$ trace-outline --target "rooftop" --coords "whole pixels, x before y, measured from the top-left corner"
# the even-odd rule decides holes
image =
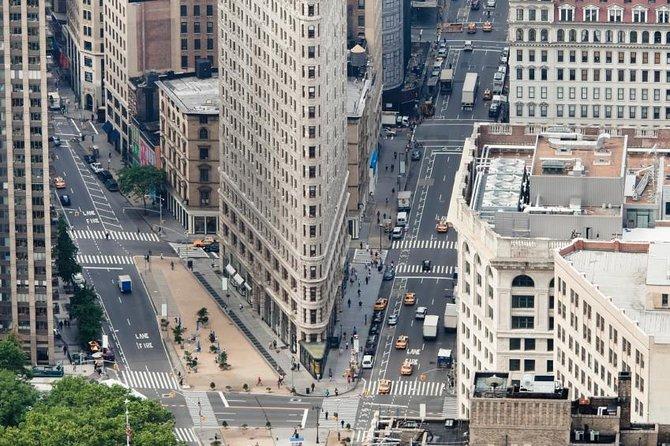
[[[216,76],[202,79],[194,76],[160,80],[156,82],[158,88],[164,91],[175,103],[184,114],[197,114],[218,115],[220,107],[220,100],[218,79]]]
[[[670,311],[649,309],[645,306],[648,290],[647,285],[670,285],[670,272],[668,260],[670,256],[670,243],[630,243],[617,241],[607,242],[590,242],[578,240],[570,246],[561,251],[561,255],[579,272],[607,298],[611,298],[611,304],[618,308],[646,334],[654,337],[658,340],[670,338]]]
[[[527,374],[523,375],[519,386],[512,386],[507,372],[488,372],[481,371],[475,372],[474,381],[474,389],[473,394],[475,398],[526,398],[549,399],[567,399],[568,393],[555,379],[553,375],[541,375]]]
[[[346,112],[348,118],[360,118],[363,114],[365,106],[366,98],[370,90],[371,84],[371,80],[367,78],[358,79],[360,78],[349,77],[347,83],[347,89]]]
[[[584,177],[602,177],[609,178],[622,176],[626,149],[626,137],[611,137],[607,133],[597,137],[587,136],[575,133],[547,133],[538,135],[532,167],[532,175],[552,175]]]

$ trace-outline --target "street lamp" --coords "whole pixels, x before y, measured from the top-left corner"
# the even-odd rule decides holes
[[[162,204],[165,199],[162,197],[158,195],[150,195],[148,194],[143,197],[147,198],[150,198],[154,200],[159,198],[159,221],[162,226],[163,221],[162,220]]]
[[[313,408],[312,409],[316,411],[316,444],[319,444],[319,423],[321,408],[319,405],[315,405],[311,407]]]
[[[125,428],[126,434],[126,446],[130,446],[130,441],[131,431],[129,423],[129,418],[128,405],[130,401],[126,398],[124,401],[125,407],[125,420],[126,424]]]

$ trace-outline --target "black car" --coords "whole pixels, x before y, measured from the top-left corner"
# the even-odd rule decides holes
[[[422,261],[422,271],[426,272],[430,272],[432,269],[432,263],[430,260],[426,259]]]
[[[376,352],[376,343],[371,343],[368,341],[365,346],[364,349],[364,355],[369,355],[374,356]]]
[[[387,266],[384,272],[383,276],[383,280],[385,281],[389,281],[394,279],[395,277],[395,270],[393,267],[389,267]]]
[[[83,158],[86,163],[89,164],[90,164],[97,161],[95,160],[97,160],[95,156],[90,154],[86,154]]]
[[[379,333],[380,329],[380,325],[377,323],[373,323],[370,328],[369,333],[369,335],[375,335]]]
[[[113,179],[113,177],[111,173],[107,170],[103,170],[99,172],[98,171],[97,175],[100,180],[104,182],[108,180],[109,179]]]
[[[60,201],[63,206],[69,206],[71,205],[71,201],[70,197],[67,194],[59,196]]]
[[[61,141],[60,137],[56,136],[50,136],[49,139],[50,143],[51,141],[55,147],[57,147],[61,145]]]
[[[204,246],[203,249],[203,251],[207,252],[211,252],[218,253],[219,251],[219,243],[215,242]]]
[[[414,149],[411,153],[411,160],[414,161],[419,161],[421,158],[422,154],[420,150],[418,149]]]
[[[112,178],[105,180],[104,183],[105,187],[111,192],[116,192],[119,190],[118,183]]]
[[[384,317],[384,312],[382,311],[378,312],[375,312],[374,315],[372,319],[372,323],[379,323],[383,321]]]

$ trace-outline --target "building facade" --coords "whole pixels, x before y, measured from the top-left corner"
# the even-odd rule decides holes
[[[632,381],[630,403],[631,421],[670,423],[670,403],[666,397],[670,392],[670,382],[665,376],[665,368],[670,362],[670,282],[668,266],[670,255],[670,243],[652,243],[596,242],[579,239],[555,254],[556,303],[557,307],[555,360],[557,377],[571,391],[574,398],[590,395],[616,396],[618,388],[618,371],[629,372]]]
[[[220,24],[221,136],[220,233],[224,250],[222,259],[228,272],[235,270],[245,283],[239,284],[253,308],[315,377],[321,376],[336,318],[335,307],[341,293],[344,259],[348,240],[344,223],[347,202],[346,97],[346,3],[308,0],[285,2],[253,0],[241,8],[236,0],[219,0]]]
[[[458,361],[458,381],[459,415],[469,417],[470,385],[474,371],[499,370],[509,372],[512,381],[518,381],[524,373],[555,373],[555,357],[556,289],[554,277],[554,250],[565,246],[576,237],[605,240],[620,237],[626,228],[653,227],[665,219],[664,204],[668,198],[668,151],[651,147],[666,147],[669,132],[628,129],[605,134],[598,128],[543,129],[539,126],[503,125],[476,125],[472,138],[466,139],[460,168],[456,175],[448,219],[458,232],[458,277],[455,284],[459,302]]]
[[[88,118],[104,105],[102,90],[103,69],[104,65],[103,18],[103,0],[85,0],[81,2],[73,1],[67,2],[67,22],[65,28],[66,54],[70,62],[69,78],[72,88],[78,100],[78,107],[87,112],[84,117]]]
[[[511,0],[509,9],[510,75],[510,121],[514,123],[531,123],[573,125],[615,125],[623,127],[663,127],[670,116],[670,53],[666,50],[670,41],[670,8],[668,4],[637,0],[615,0],[593,3],[570,0]]]
[[[217,190],[219,183],[219,120],[220,102],[218,77],[199,78],[195,76],[175,78],[157,82],[159,93],[160,125],[162,166],[166,173],[168,186],[167,209],[190,234],[216,234],[218,226],[219,203]]]
[[[405,48],[404,41],[405,37],[404,28],[404,16],[405,8],[404,4],[405,0],[381,0],[381,37],[382,59],[383,87],[384,91],[396,89],[402,85],[404,80]]]
[[[172,59],[178,61],[180,71],[191,72],[196,70],[196,61],[203,58],[210,62],[212,67],[216,67],[218,63],[217,51],[218,45],[217,32],[218,26],[217,13],[217,0],[172,0],[172,28],[172,35],[175,43],[172,47],[174,54]]]
[[[4,94],[0,116],[0,173],[4,187],[0,192],[0,211],[3,215],[0,231],[3,242],[0,249],[0,335],[12,333],[18,336],[32,363],[54,363],[54,358],[51,218],[50,212],[49,157],[47,105],[46,9],[45,2],[38,0],[21,1],[3,2],[0,6],[0,13],[5,22],[0,51],[6,64],[0,77],[0,86]]]

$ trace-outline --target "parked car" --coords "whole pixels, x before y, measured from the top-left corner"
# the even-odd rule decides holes
[[[381,323],[384,317],[383,312],[374,312],[374,314],[372,318],[372,323]]]
[[[115,192],[119,191],[118,183],[112,178],[105,180],[104,183],[105,187],[111,192]]]
[[[113,178],[112,174],[107,170],[103,170],[99,172],[98,171],[97,175],[99,179],[103,182]]]
[[[378,324],[372,324],[369,331],[369,335],[375,335],[379,333],[380,329],[380,325]]]
[[[439,47],[437,55],[440,57],[446,57],[448,52],[447,48],[445,47]]]
[[[471,10],[479,10],[480,8],[480,0],[471,0],[470,6]]]
[[[387,266],[384,272],[383,276],[383,280],[386,281],[390,281],[394,279],[395,277],[395,270],[393,267],[389,267]]]
[[[411,159],[412,161],[416,161],[420,160],[422,155],[420,150],[418,149],[414,149],[411,153]]]
[[[90,163],[90,167],[93,172],[93,173],[98,174],[104,170],[104,169],[100,163],[95,161]]]
[[[213,252],[218,253],[220,248],[219,249],[219,244],[218,242],[214,242],[202,248],[206,252]]]
[[[387,323],[390,326],[394,326],[397,324],[398,318],[397,314],[393,314],[389,316]]]
[[[373,368],[373,362],[374,364],[373,356],[369,355],[364,355],[361,364],[363,369],[369,369]]]
[[[491,89],[487,89],[489,88],[485,89],[483,95],[483,99],[486,101],[491,100],[493,94],[492,93]]]
[[[70,206],[71,204],[71,200],[69,196],[70,195],[65,194],[60,196],[59,197],[60,201],[63,206]]]
[[[96,157],[92,155],[88,154],[87,154],[83,156],[83,160],[88,164],[91,164],[96,162]],[[102,167],[99,168],[102,169]]]

